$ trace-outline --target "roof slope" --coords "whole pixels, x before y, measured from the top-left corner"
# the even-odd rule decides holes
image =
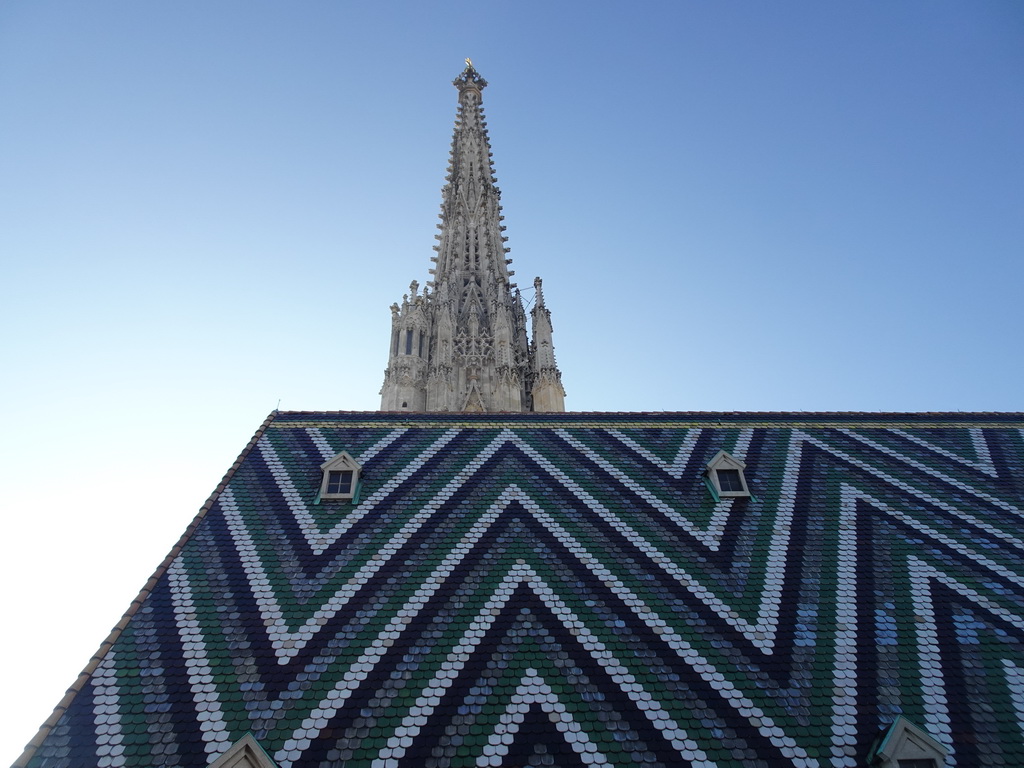
[[[1024,414],[418,414],[290,412],[270,418],[69,701],[63,705],[18,764],[34,766],[199,766],[211,761],[250,730],[279,766],[514,766],[540,765],[859,766],[879,731],[902,713],[950,749],[957,765],[1024,765]],[[317,500],[322,462],[345,450],[364,466],[358,502]],[[705,465],[722,448],[743,461],[753,497],[715,500],[702,479]]]

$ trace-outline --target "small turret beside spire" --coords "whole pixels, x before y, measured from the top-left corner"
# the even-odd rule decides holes
[[[443,188],[438,240],[431,280],[421,296],[415,281],[400,305],[392,305],[393,325],[389,363],[381,393],[383,410],[436,411],[564,411],[564,397],[552,350],[550,316],[537,283],[537,305],[533,310],[534,341],[531,346],[526,333],[526,315],[519,292],[511,281],[500,203],[482,105],[482,90],[488,85],[467,58],[465,70],[452,82],[459,91],[459,104],[446,183]]]
[[[531,376],[532,410],[536,412],[564,412],[564,390],[561,383],[561,376],[556,364],[552,337],[553,333],[550,317],[550,312],[545,305],[541,277],[536,277],[534,281],[535,291],[535,302],[531,313],[532,317]]]

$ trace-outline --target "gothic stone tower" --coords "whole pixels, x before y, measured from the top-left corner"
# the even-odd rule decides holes
[[[453,81],[459,92],[459,105],[446,184],[443,188],[438,240],[432,279],[421,294],[415,280],[400,305],[392,305],[393,325],[389,360],[382,389],[381,411],[564,412],[564,392],[554,357],[550,313],[544,303],[540,278],[535,279],[536,298],[532,313],[532,341],[527,337],[526,316],[520,293],[512,281],[503,230],[499,190],[495,183],[481,95],[486,82],[467,60],[467,68]]]

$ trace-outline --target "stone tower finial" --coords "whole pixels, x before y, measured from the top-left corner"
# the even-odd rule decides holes
[[[496,185],[480,94],[487,84],[468,60],[465,70],[452,82],[459,90],[459,104],[446,183],[443,190],[433,278],[419,296],[415,280],[410,286],[411,300],[406,298],[393,317],[389,362],[382,390],[381,410],[438,411],[564,411],[560,375],[554,365],[549,315],[541,297],[539,278],[535,284],[542,311],[533,310],[534,344],[528,340],[526,313],[518,290],[511,279],[500,206],[500,191]]]
[[[466,62],[466,67],[460,75],[453,80],[453,84],[459,89],[460,95],[468,91],[472,91],[479,95],[483,89],[488,85],[487,81],[476,71],[472,64],[471,60],[467,57]]]

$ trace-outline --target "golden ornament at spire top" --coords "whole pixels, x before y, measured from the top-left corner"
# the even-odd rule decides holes
[[[472,63],[471,59],[468,57],[466,59],[465,57],[465,62],[468,68],[472,68]]]

